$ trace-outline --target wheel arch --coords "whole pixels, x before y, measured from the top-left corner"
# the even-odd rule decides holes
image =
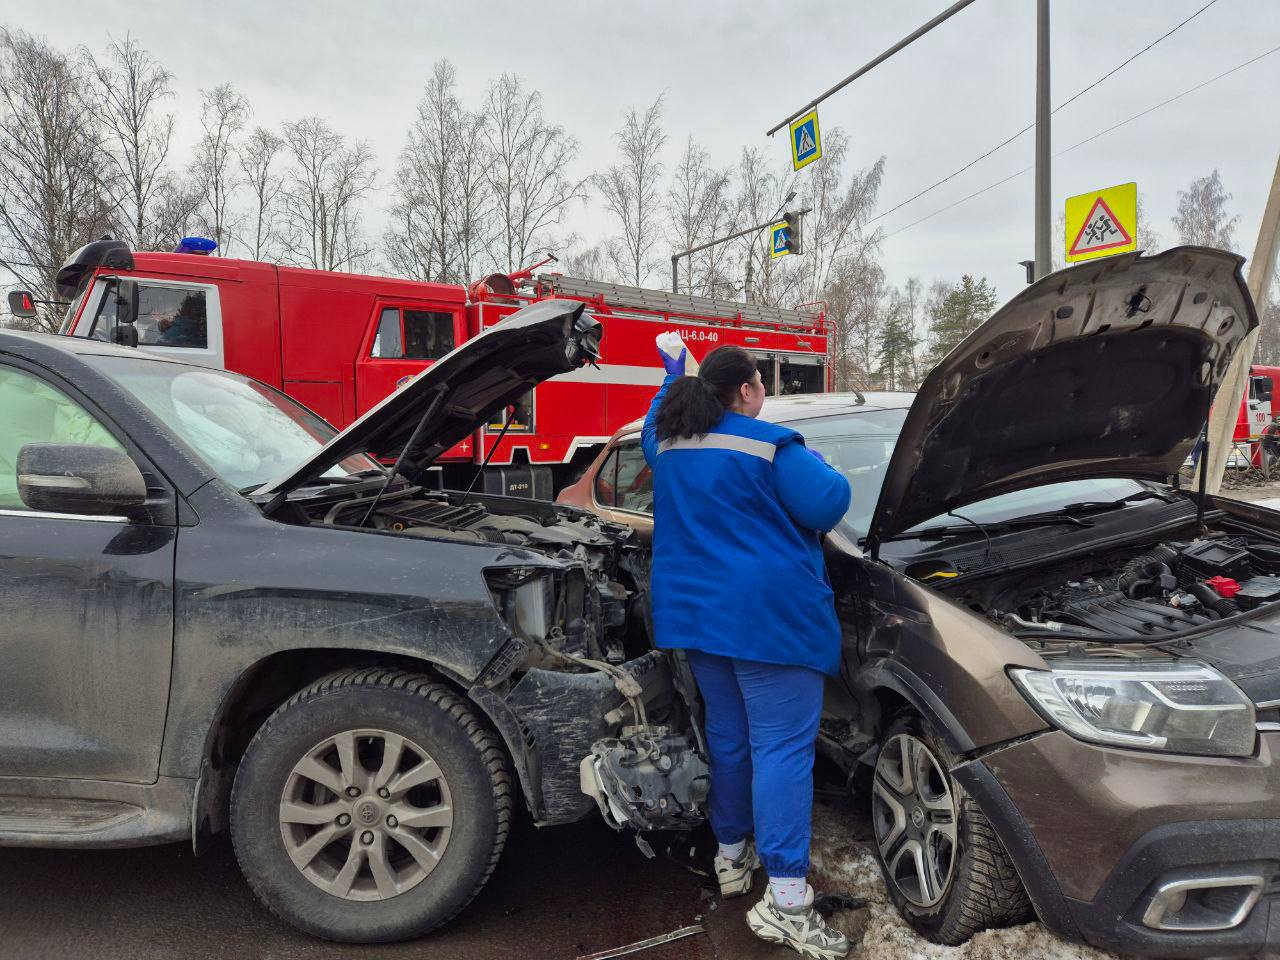
[[[500,698],[480,686],[471,691],[463,679],[443,665],[426,659],[347,648],[307,648],[277,650],[246,667],[227,690],[207,731],[200,759],[200,772],[192,806],[192,844],[198,854],[202,848],[202,839],[227,830],[230,795],[235,772],[251,740],[269,716],[290,698],[324,676],[345,669],[373,666],[431,675],[475,707],[478,715],[498,736],[521,785],[521,790],[527,809],[536,811],[527,742],[518,721]]]

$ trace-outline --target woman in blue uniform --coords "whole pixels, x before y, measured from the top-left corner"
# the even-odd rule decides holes
[[[816,958],[844,957],[850,948],[847,938],[826,925],[813,907],[813,890],[808,884],[814,750],[823,696],[824,675],[837,673],[840,654],[839,630],[821,548],[821,535],[835,526],[850,505],[850,483],[791,429],[757,419],[766,395],[754,358],[741,348],[726,345],[709,353],[695,376],[684,376],[688,353],[677,335],[663,333],[658,343],[668,375],[650,408],[642,432],[643,451],[654,473],[653,612],[657,647],[686,649],[704,701],[711,770],[710,820],[720,848],[714,866],[725,897],[748,893],[755,867],[763,863],[770,881],[764,897],[748,914],[748,924],[758,936]]]

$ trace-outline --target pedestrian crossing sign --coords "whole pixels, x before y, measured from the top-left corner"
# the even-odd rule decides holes
[[[785,221],[772,225],[770,232],[771,241],[770,250],[771,259],[776,259],[791,253],[790,244],[790,227]]]
[[[820,158],[822,154],[818,116],[816,108],[790,123],[791,150],[793,159],[793,168],[797,170]]]
[[[1065,207],[1066,262],[1078,262],[1132,251],[1137,248],[1137,192],[1136,181],[1068,198]]]

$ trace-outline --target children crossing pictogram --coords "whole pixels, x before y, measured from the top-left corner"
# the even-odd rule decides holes
[[[1131,244],[1133,240],[1102,197],[1098,197],[1088,215],[1069,251],[1069,255],[1076,256],[1081,254],[1097,252]]]

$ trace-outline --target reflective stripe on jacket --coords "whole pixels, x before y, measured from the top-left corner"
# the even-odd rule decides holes
[[[797,431],[728,411],[706,436],[656,439],[656,413],[673,378],[669,376],[651,405],[641,436],[645,455],[654,473],[654,533],[651,593],[656,645],[662,648],[683,648],[762,662],[805,666],[831,674],[837,673],[840,655],[840,635],[821,547],[821,533],[833,528],[848,508],[851,490],[844,475],[810,455]]]

